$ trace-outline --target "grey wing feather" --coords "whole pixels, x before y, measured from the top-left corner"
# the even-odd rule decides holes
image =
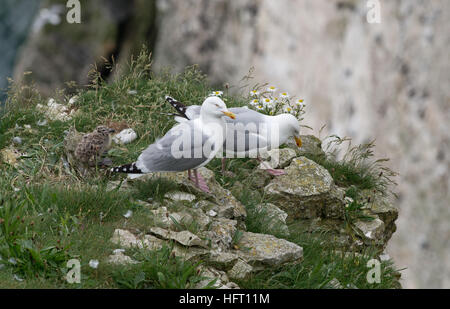
[[[227,128],[227,132],[226,139],[224,143],[224,148],[233,152],[240,152],[267,147],[267,141],[265,137],[267,128],[264,128],[261,124],[266,122],[266,116],[253,110],[246,108],[230,108],[229,110],[236,115],[236,119],[226,118]]]
[[[201,152],[201,156],[195,157],[195,151],[202,147],[209,137],[203,134],[202,136],[201,142],[194,143],[193,136],[194,127],[191,121],[183,123],[173,128],[163,137],[145,149],[136,162],[136,166],[145,172],[153,172],[160,171],[169,172],[184,171],[190,169],[196,168],[209,161],[208,157],[204,156],[203,152]],[[177,132],[181,133],[181,129],[186,130],[192,130],[192,137],[191,142],[186,144],[190,147],[187,149],[182,149],[184,144],[180,144],[178,150],[182,151],[186,151],[184,156],[180,157],[180,155],[175,156],[173,152],[175,148],[174,143],[179,142],[180,134],[177,134]]]

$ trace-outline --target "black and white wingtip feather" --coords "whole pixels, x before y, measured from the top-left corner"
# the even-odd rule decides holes
[[[137,174],[143,174],[143,173],[136,165],[136,163],[129,163],[131,164],[127,164],[120,166],[111,168],[110,171],[110,172],[114,173],[118,173]]]
[[[180,116],[189,120],[188,116],[186,114],[187,108],[185,105],[171,97],[166,95],[165,98],[168,103],[172,105],[179,114],[179,116]]]

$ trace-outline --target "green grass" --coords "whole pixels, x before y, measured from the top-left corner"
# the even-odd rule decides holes
[[[302,246],[304,251],[303,259],[301,263],[281,266],[275,268],[262,271],[246,280],[237,282],[241,288],[262,289],[310,289],[333,288],[331,285],[333,279],[337,279],[342,286],[339,288],[382,289],[398,288],[398,272],[390,261],[381,263],[381,282],[372,284],[367,281],[366,277],[368,272],[371,268],[367,268],[367,262],[373,258],[377,258],[374,252],[368,250],[362,255],[351,254],[346,255],[329,247],[324,246],[322,235],[305,235],[300,233],[293,237],[287,239]]]
[[[187,68],[183,73],[174,75],[166,71],[155,73],[151,71],[148,53],[144,51],[136,58],[132,60],[122,76],[108,83],[101,80],[95,71],[90,72],[94,82],[86,89],[80,89],[75,107],[77,112],[71,121],[51,121],[45,126],[38,126],[37,122],[45,117],[35,109],[37,104],[45,105],[47,101],[31,86],[11,84],[5,108],[0,113],[0,150],[11,145],[12,137],[21,136],[23,143],[14,147],[24,155],[17,159],[17,164],[0,163],[0,266],[0,288],[179,288],[192,287],[202,279],[195,270],[198,265],[170,256],[167,248],[154,252],[128,250],[128,254],[141,263],[122,267],[104,262],[116,247],[109,241],[116,228],[145,230],[148,226],[148,209],[137,204],[133,200],[148,200],[163,203],[165,194],[177,188],[175,183],[160,179],[134,183],[131,191],[107,190],[107,182],[123,178],[109,175],[100,169],[81,177],[66,168],[60,159],[64,154],[64,132],[74,126],[79,132],[89,132],[100,124],[123,123],[135,130],[139,136],[136,141],[124,146],[115,146],[109,155],[117,165],[134,161],[142,150],[174,125],[174,120],[165,114],[170,107],[164,100],[165,95],[170,95],[187,104],[199,104],[213,90],[206,78],[196,67]],[[304,247],[305,258],[301,264],[284,266],[257,274],[248,281],[240,282],[241,287],[254,288],[290,288],[303,287],[318,288],[325,287],[329,279],[336,277],[341,283],[370,288],[394,286],[393,268],[385,263],[382,285],[370,286],[365,283],[365,258],[344,259],[333,253],[334,248],[323,247],[320,243],[322,236],[313,237],[300,231],[294,231],[288,239]],[[221,175],[221,160],[215,159],[208,166],[215,174],[220,185],[231,190],[240,183],[244,188],[237,197],[246,206],[248,213],[246,224],[249,231],[274,234],[286,238],[280,231],[266,229],[272,218],[254,209],[262,200],[268,202],[263,193],[252,181],[260,176],[254,169],[258,164],[257,160],[245,159],[227,160],[227,167],[235,176]],[[313,158],[328,169],[338,184],[356,189],[347,195],[356,194],[364,189],[386,190],[388,173],[380,176],[379,165],[362,165],[358,158],[365,153],[368,159],[371,155],[362,148],[341,162],[330,154],[325,158]],[[68,284],[65,278],[69,258],[80,259],[82,279],[80,284]],[[226,87],[223,97],[228,107],[241,106],[247,103],[246,95],[230,95]],[[70,98],[62,91],[55,91],[54,97],[59,103]],[[196,230],[195,223],[177,222],[181,229]],[[91,259],[100,260],[100,265],[96,270],[87,265]],[[128,220],[123,215],[130,209],[134,215]],[[234,242],[238,243],[242,235],[236,233]]]
[[[164,247],[159,250],[152,251],[142,250],[136,250],[132,255],[133,259],[138,262],[138,264],[122,266],[113,272],[112,277],[116,284],[121,288],[128,288],[132,289],[147,288],[174,289],[181,289],[196,288],[198,284],[202,288],[210,288],[215,282],[215,280],[211,280],[204,277],[198,271],[198,267],[202,264],[199,262],[195,263],[187,261],[173,255],[170,247]],[[204,280],[208,281],[205,285],[199,283]]]
[[[373,151],[375,145],[374,141],[356,146],[352,146],[350,138],[341,138],[335,135],[330,135],[321,142],[326,144],[325,148],[326,156],[321,155],[307,154],[305,156],[326,168],[330,173],[337,185],[344,187],[353,187],[354,191],[371,190],[385,194],[393,193],[391,190],[392,186],[396,184],[393,178],[398,175],[384,164],[389,160],[387,159],[373,159],[374,154]],[[346,142],[348,146],[341,158],[342,147]]]

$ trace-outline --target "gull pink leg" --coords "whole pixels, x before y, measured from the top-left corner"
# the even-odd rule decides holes
[[[201,174],[195,169],[194,168],[195,184],[198,188],[204,192],[208,193],[212,193],[207,185],[205,180]]]
[[[265,170],[268,174],[275,176],[279,176],[284,175],[287,173],[282,169],[274,169],[270,168],[267,164],[268,169],[267,167]],[[264,165],[265,162],[261,159],[262,158],[257,157],[257,160]]]

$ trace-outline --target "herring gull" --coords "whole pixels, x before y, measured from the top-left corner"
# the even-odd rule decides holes
[[[211,161],[222,148],[224,142],[226,125],[223,115],[233,119],[236,116],[228,110],[224,102],[219,97],[208,97],[199,108],[199,116],[191,120],[182,121],[171,129],[161,138],[157,140],[142,152],[136,161],[132,163],[112,168],[111,172],[117,173],[138,174],[143,174],[153,172],[178,172],[188,170],[190,180],[194,181],[197,187],[206,192],[210,192],[203,177],[198,173],[196,169],[205,165]],[[194,179],[191,174],[191,169],[194,169]]]
[[[261,162],[260,155],[271,149],[277,148],[288,140],[288,138],[293,137],[298,147],[301,147],[302,143],[300,136],[300,126],[296,117],[287,113],[274,116],[269,116],[244,107],[229,108],[229,110],[237,116],[237,119],[225,119],[226,123],[226,136],[223,147],[226,153],[225,157],[250,157],[256,158]],[[200,105],[193,105],[187,106],[167,95],[166,99],[176,110],[178,114],[173,114],[177,122],[181,123],[196,119],[200,116]],[[272,175],[281,175],[285,173],[283,170],[276,170],[266,165],[266,171]],[[222,158],[222,171],[225,172],[225,158]]]

